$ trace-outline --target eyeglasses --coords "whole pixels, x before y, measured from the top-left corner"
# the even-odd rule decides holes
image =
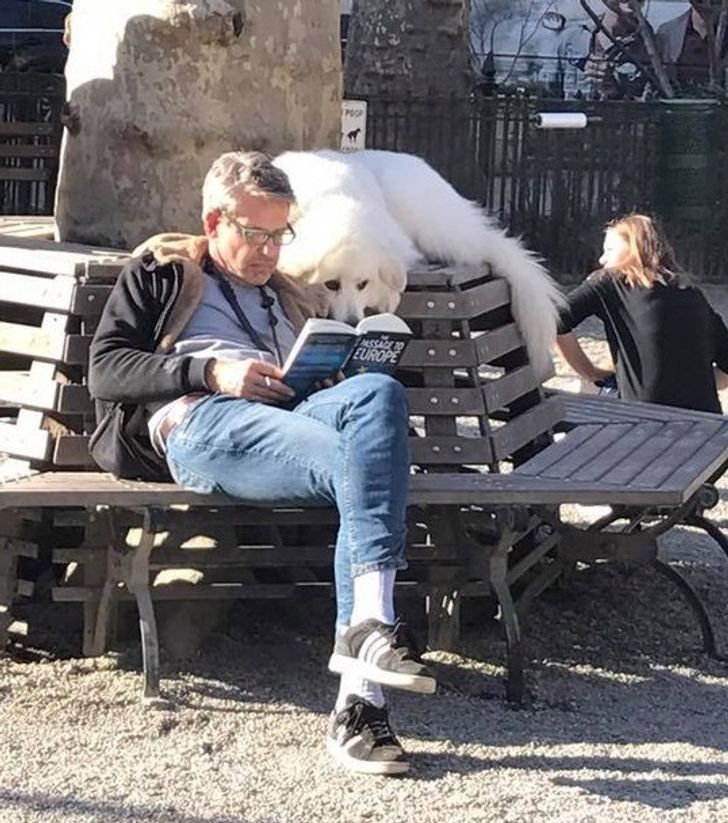
[[[296,236],[292,227],[287,224],[285,229],[276,230],[272,232],[261,228],[245,226],[233,217],[226,211],[223,210],[222,213],[229,223],[233,225],[238,235],[248,243],[261,246],[271,243],[277,247],[288,245],[294,240]]]

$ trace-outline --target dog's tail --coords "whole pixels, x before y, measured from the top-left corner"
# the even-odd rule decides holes
[[[511,290],[512,311],[516,322],[524,338],[531,362],[539,380],[547,379],[553,372],[553,351],[557,332],[558,310],[564,301],[561,291],[542,265],[537,255],[525,248],[518,239],[508,236],[506,232],[492,223],[479,209],[472,207],[474,220],[472,228],[474,237],[479,237],[480,247],[471,241],[466,258],[462,252],[453,258],[471,264],[487,262],[495,274],[507,280]]]
[[[430,233],[420,232],[416,242],[426,256],[452,263],[463,263],[473,265],[489,264],[495,274],[507,280],[511,288],[512,310],[525,341],[533,367],[539,379],[544,379],[551,374],[553,366],[553,351],[557,330],[558,310],[564,299],[558,286],[542,265],[537,255],[525,248],[521,242],[494,224],[478,207],[453,192],[455,197],[450,200],[451,219],[437,231],[430,225]]]
[[[538,257],[496,225],[478,206],[462,197],[449,183],[422,159],[411,155],[365,151],[351,155],[351,161],[367,166],[375,175],[384,191],[389,211],[427,258],[454,264],[478,265],[489,264],[495,273],[508,281],[511,287],[513,314],[524,337],[531,360],[538,377],[542,379],[552,372],[552,354],[556,336],[558,307],[564,302],[560,290],[541,264]]]

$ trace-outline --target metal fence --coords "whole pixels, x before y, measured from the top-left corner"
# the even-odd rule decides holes
[[[465,196],[482,204],[513,232],[523,235],[529,246],[544,255],[553,273],[564,279],[579,278],[596,264],[603,223],[616,215],[642,209],[672,218],[668,227],[683,262],[697,277],[722,280],[728,253],[728,105],[716,105],[710,119],[710,149],[687,147],[685,155],[665,162],[665,107],[658,103],[565,101],[512,97],[466,99],[368,99],[367,145],[372,148],[411,152],[425,158]],[[0,214],[51,214],[53,208],[65,88],[63,76],[0,73]],[[697,169],[692,189],[705,189],[700,219],[676,219],[670,199],[680,198],[681,184],[666,186],[673,176],[681,181],[693,166]],[[535,127],[534,114],[538,111],[585,111],[590,125],[580,130],[543,131]],[[708,172],[697,173],[707,162]]]
[[[372,148],[412,152],[425,158],[465,196],[483,205],[514,233],[522,234],[529,246],[544,255],[552,271],[564,279],[578,278],[595,267],[603,224],[610,218],[636,209],[662,214],[660,177],[666,173],[663,151],[664,110],[659,103],[558,101],[505,98],[368,100],[367,145]],[[717,195],[706,206],[706,217],[688,227],[683,220],[668,226],[685,265],[706,279],[720,279],[728,250],[728,177],[726,170],[728,107],[717,107],[711,126],[714,133],[712,156],[706,159],[716,180]],[[583,129],[545,131],[536,127],[534,116],[537,111],[579,111],[587,114],[589,125]]]
[[[61,113],[65,98],[65,78],[61,75],[0,72],[0,214],[52,214],[53,208],[62,130]]]

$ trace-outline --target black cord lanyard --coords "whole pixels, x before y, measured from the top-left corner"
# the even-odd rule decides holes
[[[249,336],[257,348],[266,351],[276,358],[276,363],[279,367],[283,364],[283,359],[276,330],[278,320],[275,316],[272,307],[276,301],[268,292],[265,286],[257,286],[261,299],[261,306],[266,309],[272,337],[275,349],[275,354],[255,329],[242,308],[232,287],[224,273],[219,270],[212,260],[208,257],[203,267],[206,272],[217,282],[221,292],[233,311],[241,327]]]

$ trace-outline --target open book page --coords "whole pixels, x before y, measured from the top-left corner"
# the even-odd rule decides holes
[[[324,319],[311,319],[307,321],[283,367],[285,383],[295,390],[299,397],[311,391],[317,382],[334,376],[341,370],[347,375],[372,371],[393,372],[412,333],[405,322],[393,314],[381,314],[365,318],[354,328],[342,322]]]
[[[297,395],[304,395],[311,390],[316,382],[332,377],[341,369],[347,358],[357,337],[355,329],[345,323],[315,318],[307,320],[283,367],[285,383],[293,389]]]

